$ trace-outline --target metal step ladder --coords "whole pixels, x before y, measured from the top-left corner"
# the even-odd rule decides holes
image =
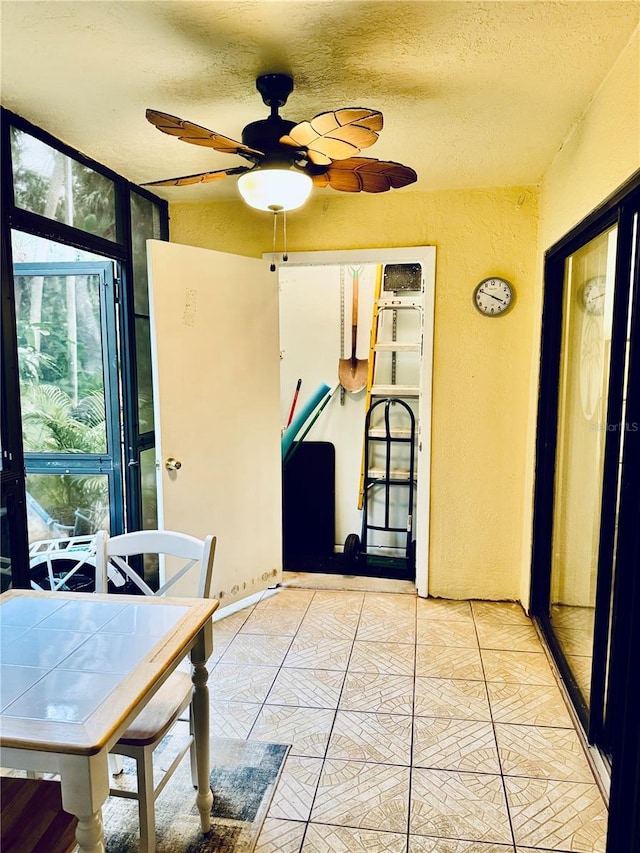
[[[383,269],[380,265],[376,279],[368,364],[368,376],[364,411],[369,412],[373,404],[379,399],[390,398],[401,400],[417,400],[420,395],[420,384],[397,383],[397,358],[413,352],[421,360],[423,349],[422,337],[423,319],[423,298],[422,285],[418,296],[414,291],[387,293],[382,292]],[[418,333],[415,340],[398,340],[398,316],[400,312],[418,312],[417,325]],[[365,466],[366,444],[368,439],[381,437],[384,430],[372,424],[364,437],[358,503],[358,510],[363,508],[367,472]],[[387,382],[378,377],[379,357],[388,353],[391,357],[391,374]],[[391,315],[391,340],[380,340],[383,331],[387,331],[388,322],[384,317]],[[391,438],[405,438],[403,427],[396,427],[391,430]],[[399,470],[396,475],[389,471],[389,476],[395,479],[402,477]]]

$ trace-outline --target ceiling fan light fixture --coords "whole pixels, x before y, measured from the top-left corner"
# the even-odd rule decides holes
[[[276,212],[293,210],[303,205],[309,197],[313,185],[310,176],[296,169],[278,168],[258,168],[249,171],[239,177],[238,182],[238,189],[245,202],[252,207],[259,210]]]

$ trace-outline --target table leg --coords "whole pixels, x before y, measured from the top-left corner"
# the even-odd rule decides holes
[[[76,840],[79,846],[78,853],[103,853],[105,851],[101,811],[88,815],[78,815],[78,823],[76,829]]]
[[[108,795],[109,783],[107,753],[104,751],[91,756],[77,756],[67,755],[63,756],[60,765],[62,804],[64,809],[78,818],[78,824],[76,830],[76,839],[79,846],[79,853],[104,853],[105,849],[101,811],[101,807]]]
[[[196,804],[200,814],[202,833],[209,833],[211,826],[211,808],[214,800],[210,785],[209,707],[208,672],[205,664],[212,651],[212,639],[211,622],[202,629],[190,656],[193,664],[192,679],[194,686],[192,705],[197,774],[197,787]]]

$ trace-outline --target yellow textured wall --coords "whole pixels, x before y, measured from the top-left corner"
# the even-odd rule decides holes
[[[628,179],[640,166],[640,29],[635,34],[594,96],[589,107],[567,138],[543,176],[540,195],[540,251],[544,252]]]
[[[532,187],[425,193],[399,192],[381,196],[349,196],[329,190],[318,191],[315,199],[288,218],[290,251],[429,245],[437,246],[435,315],[430,594],[443,597],[518,598],[523,542],[524,481],[531,460],[526,454],[533,331],[536,327],[534,290],[536,285],[537,191]],[[255,256],[271,249],[271,216],[250,211],[238,201],[170,204],[172,241]],[[482,318],[472,305],[472,290],[481,279],[493,274],[504,276],[514,283],[517,295],[514,309],[502,318]]]
[[[430,595],[453,597],[521,598],[526,607],[529,595],[534,461],[544,252],[617,188],[640,166],[640,39],[637,31],[542,177],[539,196],[534,187],[424,193],[400,192],[378,197],[340,195],[327,189],[289,219],[289,247],[292,251],[432,244],[437,247],[434,386]],[[171,240],[254,256],[270,249],[271,228],[269,215],[252,212],[236,201],[203,204],[171,203]],[[499,319],[482,319],[471,306],[471,290],[483,276],[502,273],[515,284],[518,298],[513,312]]]

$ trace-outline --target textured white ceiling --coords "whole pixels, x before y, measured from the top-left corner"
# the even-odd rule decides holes
[[[89,2],[3,1],[0,5],[2,34],[2,104],[133,181],[140,182],[245,164],[243,159],[186,144],[158,132],[143,118],[146,106],[168,112],[240,140],[243,126],[269,114],[254,86],[259,73],[288,72],[295,78],[295,88],[281,114],[297,122],[338,107],[361,106],[381,110],[386,124],[378,141],[365,155],[410,164],[418,173],[418,183],[400,192],[535,183],[609,71],[639,22],[640,6],[635,0],[493,2],[369,0],[254,0]],[[236,195],[234,177],[203,187],[164,190],[158,193],[176,201]]]

